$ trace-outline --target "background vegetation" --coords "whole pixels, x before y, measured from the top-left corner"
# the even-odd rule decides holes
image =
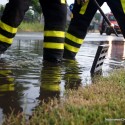
[[[33,29],[31,29],[31,28],[33,28],[32,23],[36,23],[36,27],[37,27],[38,23],[41,23],[41,18],[44,18],[42,17],[42,9],[40,5],[39,0],[31,0],[31,4],[28,11],[26,13],[24,17],[24,19],[23,22],[25,22],[25,23],[23,23],[21,24],[21,27],[19,27],[21,29],[21,32],[22,30],[24,31],[26,28],[24,28],[26,26],[26,22],[30,24],[27,24],[27,27],[28,27],[28,31],[32,31]],[[100,21],[101,17],[100,13],[96,13],[90,25],[90,27],[93,27],[93,24],[97,29]],[[2,16],[3,10],[4,10],[5,6],[2,5],[0,5],[0,18]],[[41,31],[41,29],[38,29],[38,31]],[[29,30],[29,28],[31,26],[30,30]],[[43,26],[42,26],[42,30],[43,30]],[[33,30],[36,31],[36,29]],[[24,28],[24,30],[22,28]],[[24,27],[23,24],[24,24]],[[37,22],[37,23],[36,23]],[[31,24],[30,23],[31,23]],[[40,24],[41,25],[41,24]],[[41,27],[41,26],[40,27]]]

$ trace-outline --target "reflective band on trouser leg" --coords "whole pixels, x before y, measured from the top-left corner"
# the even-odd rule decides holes
[[[73,9],[73,17],[70,22],[70,24],[67,31],[68,34],[66,34],[65,42],[66,44],[64,46],[64,53],[63,57],[67,59],[75,59],[75,57],[77,53],[78,52],[81,45],[82,44],[87,32],[87,30],[94,15],[97,10],[98,9],[94,6],[93,5],[93,0],[88,1],[86,4],[85,4],[82,6],[77,4],[77,2],[75,2]]]
[[[65,32],[63,31],[45,31],[44,34],[45,37],[59,37],[64,38],[65,36]]]
[[[12,27],[8,25],[1,21],[0,22],[0,28],[7,32],[12,33],[16,33],[17,32],[17,28]]]
[[[72,35],[68,33],[66,33],[66,38],[74,42],[75,43],[82,44],[83,43],[83,39],[81,39]]]
[[[45,31],[44,34],[44,42],[43,46],[44,50],[44,59],[47,60],[53,61],[57,59],[57,60],[62,58],[62,54],[64,49],[64,42],[65,32],[63,31]]]
[[[125,12],[125,0],[120,0],[123,8],[124,14]]]
[[[85,2],[81,8],[81,9],[79,13],[80,14],[82,14],[83,15],[86,11],[89,1],[89,0],[86,2]]]
[[[73,46],[65,43],[65,48],[70,51],[76,53],[79,51],[79,48]]]
[[[8,38],[0,34],[0,41],[3,42],[10,44],[12,44],[13,40],[13,38]]]
[[[65,49],[64,56],[63,54],[64,58],[73,59],[75,59],[75,57],[77,53],[78,52],[80,47],[83,42],[83,39],[78,38],[68,33],[66,33],[65,43],[64,47]]]
[[[12,44],[13,38],[15,35],[17,31],[17,28],[12,27],[8,25],[1,21],[0,24],[0,41],[3,42],[10,44]]]
[[[60,50],[58,49],[63,50],[64,48],[64,44],[62,43],[54,43],[48,42],[44,42],[43,48],[44,46],[44,48],[53,49],[57,49]]]
[[[29,7],[31,0],[9,0],[9,1],[6,5],[1,18],[0,29],[0,35],[4,36],[4,38],[8,38],[10,40],[5,39],[4,40],[2,36],[2,41],[0,37],[0,42],[4,42],[5,45],[5,43],[12,44],[13,40],[12,37],[13,39],[17,31],[17,28],[20,24],[24,18],[25,13],[29,8]]]
[[[64,4],[66,3],[66,0],[61,0],[61,3]]]
[[[43,60],[45,60],[53,62],[59,62],[62,58],[64,47],[63,43],[64,45],[65,31],[66,22],[67,10],[67,6],[65,0],[54,0],[50,2],[50,0],[41,0],[40,3],[42,7],[44,17],[45,21],[44,32],[44,39],[43,56]]]
[[[61,31],[45,31],[44,34],[45,39],[44,44],[43,48],[44,46],[44,48],[53,49],[60,49],[60,50],[64,49],[64,45],[63,40],[65,36],[65,32]],[[48,42],[47,40],[48,38]]]

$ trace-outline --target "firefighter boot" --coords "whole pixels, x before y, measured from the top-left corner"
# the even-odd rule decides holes
[[[11,44],[6,43],[2,42],[0,42],[0,54],[3,54],[8,48],[8,46],[9,48]]]
[[[67,5],[65,0],[53,0],[51,3],[50,0],[40,0],[40,5],[41,3],[42,10],[44,17],[45,23],[44,28],[44,32],[43,49],[43,60],[45,61],[57,63],[60,63],[62,59],[63,55],[64,47],[65,31],[67,10]]]

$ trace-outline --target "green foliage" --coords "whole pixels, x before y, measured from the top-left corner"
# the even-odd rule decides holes
[[[96,13],[95,16],[94,16],[96,20],[100,21],[101,17],[101,14],[100,13]]]
[[[39,0],[31,0],[31,6],[33,6],[33,10],[39,14],[43,13],[42,12],[41,6],[40,5]]]
[[[1,5],[0,6],[0,13],[3,13],[5,6]]]
[[[24,33],[24,31],[27,32],[42,32],[43,30],[43,25],[38,22],[22,22],[18,29],[19,32],[23,31]]]

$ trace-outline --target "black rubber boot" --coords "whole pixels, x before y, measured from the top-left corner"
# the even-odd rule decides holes
[[[76,53],[70,51],[66,49],[64,49],[63,58],[64,59],[75,60]]]
[[[0,54],[3,54],[8,48],[8,46],[9,48],[11,44],[6,43],[2,42],[0,42]]]

